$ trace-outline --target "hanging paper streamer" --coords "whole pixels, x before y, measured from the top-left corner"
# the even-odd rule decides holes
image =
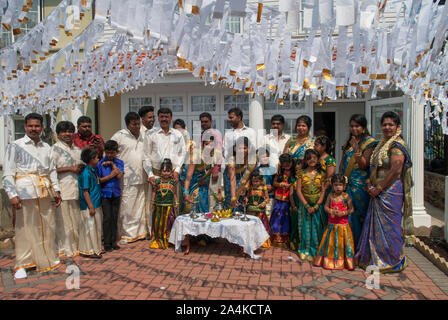
[[[425,97],[433,102],[441,101],[440,110],[430,115],[443,124],[448,87],[448,50],[442,50],[446,45],[448,7],[422,1],[403,0],[387,1],[365,0],[359,3],[353,0],[303,0],[303,34],[297,39],[298,0],[281,0],[276,7],[262,2],[211,0],[129,0],[123,1],[95,0],[95,20],[55,54],[49,54],[58,41],[61,29],[72,34],[71,24],[64,20],[68,6],[79,7],[79,14],[73,16],[75,25],[94,2],[81,0],[63,0],[44,20],[14,43],[0,50],[0,57],[3,67],[0,71],[1,95],[1,115],[23,114],[32,110],[43,113],[55,111],[63,106],[71,108],[90,99],[104,100],[108,96],[130,92],[157,80],[171,70],[178,68],[187,69],[207,83],[217,84],[250,94],[262,94],[284,100],[293,93],[301,97],[308,96],[319,104],[330,99],[355,97],[370,92],[373,99],[383,88],[398,88],[413,98]],[[13,30],[21,10],[12,11],[7,9],[1,20]],[[240,31],[227,32],[228,19],[233,16],[240,17]],[[403,9],[395,21],[385,23],[384,13]],[[6,8],[23,5],[23,1],[0,0],[0,7]],[[104,37],[105,27],[116,31],[113,36]]]

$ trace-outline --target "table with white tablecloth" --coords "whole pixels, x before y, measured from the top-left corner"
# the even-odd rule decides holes
[[[222,219],[218,222],[213,222],[209,220],[202,222],[196,222],[188,215],[182,215],[177,217],[172,228],[170,233],[169,242],[175,245],[175,252],[181,252],[181,244],[186,235],[196,236],[204,234],[214,238],[226,238],[229,242],[237,244],[243,248],[243,251],[253,259],[257,259],[260,257],[255,255],[254,251],[261,247],[264,242],[270,237],[261,220],[257,217],[248,215],[249,221],[243,221],[231,218],[227,219]]]

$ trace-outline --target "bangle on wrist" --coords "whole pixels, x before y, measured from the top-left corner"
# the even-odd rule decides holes
[[[306,209],[310,209],[311,207],[308,203],[304,205]]]
[[[377,184],[376,187],[381,193],[383,190],[383,189],[380,184]]]

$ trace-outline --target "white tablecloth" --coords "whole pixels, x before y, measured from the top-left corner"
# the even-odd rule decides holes
[[[185,235],[190,235],[195,236],[205,234],[211,237],[216,238],[226,238],[229,242],[237,244],[243,248],[244,253],[248,254],[251,258],[256,259],[261,258],[253,253],[254,251],[260,247],[269,237],[269,236],[262,222],[258,217],[247,215],[250,221],[244,221],[236,220],[232,218],[228,219],[223,219],[218,222],[212,222],[209,220],[205,222],[195,222],[187,215],[182,215],[177,217],[172,228],[170,233],[169,242],[175,245],[175,252],[181,252],[181,244],[185,237]]]

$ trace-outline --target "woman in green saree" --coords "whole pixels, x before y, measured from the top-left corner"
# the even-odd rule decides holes
[[[346,191],[352,200],[354,208],[354,213],[349,216],[349,223],[353,233],[355,249],[357,246],[368,207],[370,198],[366,189],[366,180],[368,179],[370,160],[373,150],[377,146],[377,141],[371,137],[367,128],[367,120],[363,115],[355,114],[350,119],[350,136],[343,148],[343,155],[339,170],[342,173],[348,178],[348,183]]]

